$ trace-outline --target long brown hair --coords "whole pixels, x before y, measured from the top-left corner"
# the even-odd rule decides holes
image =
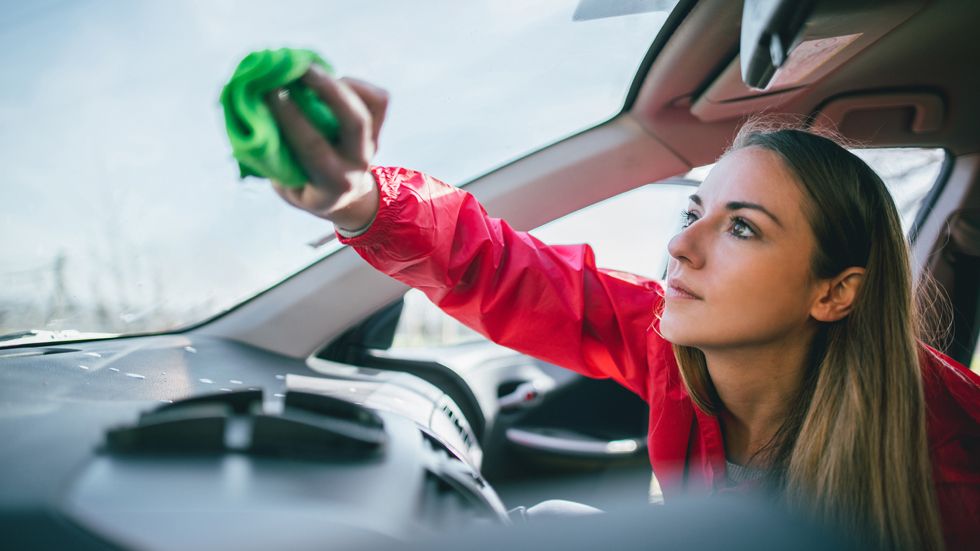
[[[918,357],[921,317],[914,303],[909,251],[894,203],[881,179],[868,165],[830,138],[797,129],[773,128],[765,121],[744,125],[731,148],[759,147],[776,153],[795,176],[806,197],[805,211],[818,244],[811,265],[814,278],[831,278],[849,267],[864,267],[864,279],[850,315],[839,321],[821,325],[810,347],[803,384],[782,425],[763,452],[768,464],[766,483],[789,503],[864,539],[869,544],[891,549],[943,549],[943,543],[926,432],[926,411]],[[697,348],[673,346],[685,384],[696,406],[712,414],[723,408],[708,372],[705,357]]]

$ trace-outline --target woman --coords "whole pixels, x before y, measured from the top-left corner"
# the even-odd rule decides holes
[[[342,239],[378,269],[425,292],[443,310],[498,343],[593,377],[612,377],[650,403],[650,459],[667,499],[682,492],[708,494],[729,489],[771,488],[786,501],[886,548],[932,549],[966,547],[980,538],[980,378],[918,341],[908,254],[894,206],[880,179],[861,161],[829,139],[794,130],[768,131],[746,128],[692,197],[684,228],[669,244],[671,258],[666,289],[652,281],[596,268],[589,246],[549,246],[488,216],[470,194],[411,170],[369,167],[385,112],[386,94],[365,82],[332,79],[314,68],[303,80],[336,110],[343,134],[334,148],[321,139],[289,100],[279,95],[268,99],[284,135],[313,181],[299,190],[275,186],[286,202],[334,222]]]

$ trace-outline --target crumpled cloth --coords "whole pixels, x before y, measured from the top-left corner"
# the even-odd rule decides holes
[[[316,93],[299,80],[313,63],[332,73],[332,67],[317,54],[310,50],[282,48],[277,50],[263,50],[250,53],[241,61],[220,95],[220,102],[224,111],[226,127],[233,154],[239,165],[241,178],[255,176],[273,179],[288,187],[302,187],[309,179],[285,141],[268,106],[264,101],[266,94],[283,87],[314,127],[331,142],[337,142],[340,128],[339,122],[329,107],[320,100]]]

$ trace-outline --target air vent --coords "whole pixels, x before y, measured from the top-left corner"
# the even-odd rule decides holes
[[[435,454],[432,462],[426,470],[425,485],[426,489],[419,512],[420,517],[426,522],[438,526],[458,526],[459,521],[477,518],[501,520],[503,507],[496,495],[476,470],[466,464],[437,439],[423,430],[422,434]]]
[[[463,522],[473,517],[477,510],[472,499],[459,492],[457,488],[443,477],[431,471],[427,471],[425,477],[424,490],[420,505],[417,510],[420,520],[434,528],[444,528],[457,527]]]
[[[163,406],[142,414],[136,424],[109,429],[106,436],[106,449],[114,453],[240,453],[289,457],[360,457],[382,452],[387,441],[382,419],[375,413],[355,404],[330,397],[296,392],[287,392],[284,409],[279,413],[265,411],[262,390],[201,395]]]
[[[438,461],[445,471],[447,465],[452,465],[452,470],[457,474],[461,475],[481,490],[487,487],[487,483],[478,472],[466,463],[464,459],[436,437],[424,429],[420,429],[425,440],[430,445],[430,450],[435,451],[440,458]]]
[[[460,517],[472,519],[479,518],[507,524],[509,520],[504,505],[492,488],[483,478],[477,469],[466,462],[437,437],[420,427],[421,433],[432,454],[426,472],[426,494],[419,512],[423,519],[429,522],[443,525]]]
[[[460,436],[467,449],[470,450],[475,442],[475,438],[466,422],[462,417],[460,412],[448,403],[444,402],[440,409],[450,419]]]
[[[430,445],[430,449],[445,453],[447,457],[453,457],[463,462],[463,458],[458,455],[458,453],[453,450],[439,439],[424,429],[420,429],[425,440]]]

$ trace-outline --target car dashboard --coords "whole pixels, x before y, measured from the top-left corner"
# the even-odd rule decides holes
[[[471,523],[501,525],[510,523],[501,500],[479,472],[483,450],[456,404],[443,391],[413,375],[320,362],[314,372],[303,362],[224,339],[172,335],[0,350],[2,465],[5,474],[0,521],[15,547],[134,548],[160,549],[297,547],[407,541]]]

